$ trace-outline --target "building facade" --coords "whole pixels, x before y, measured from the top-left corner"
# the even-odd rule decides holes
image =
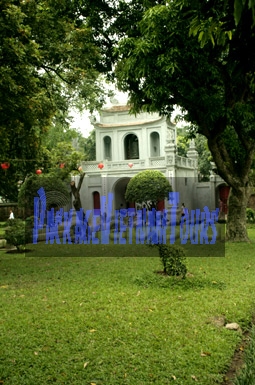
[[[93,122],[96,133],[96,161],[82,162],[82,169],[86,173],[80,192],[81,199],[84,210],[104,210],[105,202],[101,197],[108,197],[109,192],[113,194],[113,210],[123,208],[133,207],[133,203],[125,201],[125,193],[128,182],[136,174],[147,169],[160,171],[168,178],[173,190],[180,193],[179,208],[183,201],[188,209],[203,209],[206,205],[211,211],[217,207],[220,196],[220,186],[225,185],[221,178],[213,174],[209,182],[199,183],[197,165],[198,155],[192,140],[186,157],[177,156],[177,131],[176,126],[169,118],[156,114],[142,113],[135,116],[130,114],[130,108],[125,105],[116,105],[109,108],[103,109],[98,120]],[[160,208],[170,208],[168,199],[161,203]]]

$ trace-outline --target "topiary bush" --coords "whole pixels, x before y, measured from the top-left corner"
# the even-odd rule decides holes
[[[7,222],[7,226],[5,232],[5,238],[8,244],[15,246],[16,246],[18,251],[24,251],[25,249],[25,245],[30,242],[31,242],[32,237],[31,233],[31,229],[26,226],[24,222],[20,219],[12,219]]]
[[[157,203],[162,200],[169,196],[169,192],[171,192],[172,188],[170,184],[168,179],[164,175],[164,174],[157,170],[146,170],[139,173],[130,179],[126,190],[125,197],[126,201],[131,202],[135,202],[140,204],[144,204],[149,210],[157,207]]]
[[[182,278],[185,278],[187,272],[187,268],[185,263],[186,261],[184,249],[182,247],[174,245],[164,245],[158,244],[160,245],[157,245],[159,249],[159,255],[164,269],[164,273],[171,276],[182,276]]]

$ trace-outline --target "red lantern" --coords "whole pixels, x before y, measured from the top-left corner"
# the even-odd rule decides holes
[[[10,163],[6,162],[5,162],[1,164],[1,168],[4,170],[6,170],[10,167]]]
[[[36,170],[36,174],[38,175],[42,174],[42,170],[41,169],[37,169],[39,170]]]
[[[104,164],[103,163],[99,163],[98,166],[98,168],[102,170],[104,168]]]
[[[128,163],[128,165],[131,169],[133,167],[133,163]]]
[[[65,163],[60,163],[60,166],[59,166],[62,170],[65,166]]]

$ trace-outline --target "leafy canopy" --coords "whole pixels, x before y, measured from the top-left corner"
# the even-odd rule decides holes
[[[104,93],[99,74],[99,64],[102,59],[96,40],[92,33],[92,29],[88,24],[88,20],[82,15],[90,12],[90,3],[83,2],[81,14],[81,2],[65,0],[58,2],[50,0],[27,0],[18,2],[14,0],[2,0],[1,4],[0,23],[0,156],[0,162],[10,161],[10,167],[6,175],[0,168],[0,177],[5,180],[0,187],[0,195],[15,200],[17,196],[17,184],[19,180],[23,181],[30,172],[34,172],[41,155],[40,151],[43,134],[48,130],[56,113],[65,112],[73,105],[77,105],[81,109],[85,107],[92,110],[100,107],[103,103]]]
[[[158,111],[163,114],[171,114],[175,105],[181,106],[185,119],[190,122],[195,129],[207,138],[209,146],[221,176],[231,185],[236,184],[236,161],[238,165],[239,176],[242,184],[247,183],[249,170],[253,157],[255,147],[254,84],[255,63],[254,56],[255,32],[253,27],[251,11],[244,14],[235,28],[233,12],[228,13],[228,8],[222,6],[222,1],[214,1],[214,7],[206,7],[204,2],[194,1],[186,1],[180,7],[180,2],[176,1],[168,2],[163,2],[159,5],[144,7],[140,14],[140,20],[137,25],[136,35],[129,36],[121,40],[118,47],[119,61],[116,67],[116,73],[119,87],[124,91],[129,91],[130,100],[134,113],[141,110],[152,111]],[[197,36],[190,35],[190,29],[191,23],[196,13],[201,17],[209,17],[216,12],[233,27],[232,38],[224,45],[213,46],[207,43],[202,49]]]
[[[19,206],[24,207],[28,210],[28,214],[31,215],[29,211],[33,211],[34,207],[34,198],[39,197],[38,190],[43,187],[46,196],[46,200],[47,210],[51,207],[64,207],[70,200],[70,190],[68,187],[69,180],[63,181],[59,178],[54,175],[40,174],[42,175],[33,175],[26,179],[24,183],[21,187],[19,192],[18,201]]]
[[[156,207],[158,202],[166,198],[172,190],[171,186],[169,182],[165,176],[160,172],[156,170],[147,170],[139,173],[135,176],[129,181],[125,195],[125,199],[130,202],[135,202],[141,204],[145,204],[149,208]]]

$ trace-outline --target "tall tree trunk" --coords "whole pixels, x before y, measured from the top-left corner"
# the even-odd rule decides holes
[[[70,184],[72,193],[74,197],[73,204],[76,211],[79,211],[82,207],[80,196],[80,190],[85,174],[86,173],[82,173],[81,175],[80,173],[80,177],[77,188],[75,185],[75,181],[72,181]]]
[[[245,187],[241,188],[231,188],[230,193],[228,200],[228,212],[226,234],[226,240],[233,242],[249,242],[246,225],[246,209],[249,198],[251,192],[250,187]]]
[[[224,139],[219,135],[217,136],[212,130],[208,139],[208,144],[214,160],[216,164],[219,174],[231,188],[228,203],[228,213],[226,235],[226,240],[233,242],[249,242],[246,226],[246,209],[251,191],[250,180],[250,173],[255,151],[255,144],[241,129],[239,134],[240,138],[238,143],[239,149],[242,152],[243,156],[240,161],[237,162],[235,156],[235,152],[231,153],[231,135]],[[234,133],[232,138],[235,138]]]

